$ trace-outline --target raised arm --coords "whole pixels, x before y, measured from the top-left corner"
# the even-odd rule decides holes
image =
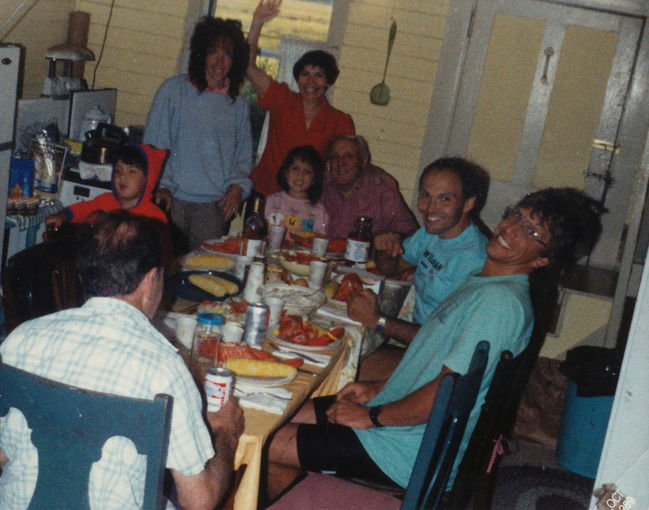
[[[248,35],[248,42],[250,50],[250,56],[247,71],[247,76],[259,97],[263,97],[271,81],[271,77],[256,65],[256,61],[259,39],[263,25],[274,18],[278,15],[282,0],[260,0],[260,1],[254,12],[253,17]]]

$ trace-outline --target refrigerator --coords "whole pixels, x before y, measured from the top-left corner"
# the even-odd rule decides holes
[[[14,126],[16,110],[18,81],[21,53],[21,47],[11,44],[0,44],[0,224],[4,225],[8,192],[10,161],[14,146]],[[4,249],[4,235],[0,235],[0,255]]]

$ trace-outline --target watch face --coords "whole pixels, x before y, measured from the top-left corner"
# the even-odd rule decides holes
[[[369,415],[370,419],[374,425],[374,426],[378,427],[382,427],[383,426],[380,422],[378,418],[378,416],[382,408],[382,406],[378,405],[380,406],[374,406],[369,409]]]

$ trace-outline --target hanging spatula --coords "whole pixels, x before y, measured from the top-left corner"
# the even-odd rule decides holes
[[[385,106],[389,104],[390,100],[390,90],[385,81],[386,75],[394,41],[396,37],[397,27],[396,21],[393,20],[390,28],[387,53],[383,76],[382,81],[374,86],[371,90],[370,97],[371,103],[376,105]]]

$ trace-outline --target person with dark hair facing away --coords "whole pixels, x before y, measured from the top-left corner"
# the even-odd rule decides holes
[[[292,420],[275,434],[269,450],[269,459],[278,474],[296,468],[318,471],[326,470],[346,477],[363,478],[407,487],[426,424],[442,377],[448,373],[466,374],[475,346],[484,339],[490,343],[488,361],[477,399],[469,418],[448,486],[452,487],[456,471],[472,433],[501,352],[508,349],[517,357],[527,346],[532,330],[534,317],[529,290],[529,274],[547,267],[561,268],[590,252],[601,232],[600,204],[580,191],[568,188],[557,189],[549,188],[528,195],[515,206],[507,209],[487,246],[487,257],[482,267],[466,277],[462,285],[439,305],[422,325],[396,369],[387,380],[350,383],[334,396],[314,399],[306,403]],[[271,491],[277,489],[269,478]]]
[[[167,79],[157,91],[148,116],[144,136],[145,142],[170,151],[157,195],[158,202],[164,201],[171,205],[171,219],[184,236],[183,243],[189,244],[178,248],[179,253],[197,247],[201,241],[221,236],[227,227],[228,222],[237,214],[240,204],[248,195],[252,186],[249,176],[252,168],[252,145],[248,103],[239,93],[248,63],[248,46],[244,38],[239,20],[215,18],[203,18],[196,24],[191,40],[188,73]]]
[[[300,146],[292,149],[287,156],[277,175],[278,184],[283,191],[274,193],[266,198],[264,214],[269,224],[281,225],[287,228],[287,235],[299,231],[310,231],[325,234],[328,222],[328,216],[324,206],[319,200],[321,196],[324,176],[324,163],[318,152],[311,146]]]
[[[46,225],[51,225],[56,229],[66,222],[79,223],[88,221],[92,214],[98,211],[107,211],[128,210],[133,214],[141,215],[158,220],[163,223],[167,223],[167,216],[153,201],[153,192],[158,182],[168,151],[147,145],[124,145],[118,149],[113,158],[113,167],[111,183],[112,191],[101,194],[93,199],[72,204],[61,211],[48,216],[45,220]]]
[[[355,134],[354,124],[350,115],[332,107],[327,100],[325,94],[328,88],[334,85],[340,73],[334,56],[322,50],[307,51],[294,65],[292,72],[300,92],[292,92],[286,83],[278,83],[257,66],[256,59],[259,38],[263,25],[277,16],[282,0],[260,0],[254,14],[248,37],[250,48],[250,55],[247,75],[258,96],[258,103],[270,113],[270,120],[267,140],[262,157],[253,171],[252,178],[256,192],[266,196],[280,190],[275,175],[292,147],[306,145],[312,145],[324,159],[327,145],[333,136]]]
[[[93,226],[87,225],[81,237],[76,264],[88,299],[82,307],[62,311],[26,322],[14,330],[0,346],[0,353],[4,363],[52,380],[98,392],[151,400],[157,393],[173,396],[173,405],[166,466],[171,472],[180,505],[185,509],[214,508],[228,490],[238,438],[243,430],[243,413],[233,398],[217,412],[203,415],[201,398],[197,386],[177,350],[150,323],[162,296],[164,279],[162,245],[152,220],[125,212],[100,214]],[[93,465],[90,481],[89,503],[92,508],[141,509],[146,468],[130,441],[115,436],[103,446],[101,458]],[[6,417],[0,419],[0,468],[4,471],[0,479],[0,507],[19,510],[28,508],[38,471],[37,453],[30,440],[30,432],[21,413],[12,408]],[[176,508],[170,500],[165,508]]]

